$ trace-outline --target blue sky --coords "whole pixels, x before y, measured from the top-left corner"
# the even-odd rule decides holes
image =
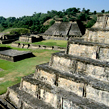
[[[6,18],[11,17],[20,17],[25,16],[23,15],[29,16],[33,15],[34,12],[39,13],[39,12],[46,13],[47,13],[47,11],[55,10],[60,11],[62,11],[64,9],[72,8],[72,7],[89,9],[93,12],[95,9],[98,12],[102,12],[100,11],[104,9],[104,10],[109,11],[109,0],[0,0],[0,16],[2,16]]]

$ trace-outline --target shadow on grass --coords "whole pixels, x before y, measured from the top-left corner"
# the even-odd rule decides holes
[[[0,51],[2,51],[7,50],[12,48],[9,47],[0,47]]]
[[[35,55],[30,52],[30,53],[22,55],[21,55],[14,57],[14,62],[15,62],[29,58],[36,57]]]

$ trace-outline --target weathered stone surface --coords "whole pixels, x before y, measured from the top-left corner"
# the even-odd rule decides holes
[[[19,60],[31,57],[35,56],[30,52],[25,51],[21,51],[10,49],[8,50],[0,51],[0,58],[3,59],[15,62],[15,61],[19,61]]]
[[[4,99],[1,97],[0,100],[0,109],[16,109],[16,107],[12,105]]]
[[[58,87],[60,87],[66,90],[73,92],[79,96],[81,96],[82,98],[83,94],[83,88],[84,84],[82,83],[77,83],[74,81],[68,80],[64,78],[59,77],[58,82]]]
[[[74,40],[71,42],[70,40],[68,47],[69,45],[69,49],[68,52],[67,50],[68,54],[77,56],[86,57],[94,59],[98,59],[104,61],[108,61],[109,55],[108,57],[109,48],[108,50],[109,46],[108,44],[102,44],[104,43],[98,44],[100,43],[94,43],[92,42],[88,43],[84,41],[78,40]]]
[[[48,90],[43,87],[40,85],[39,84],[40,90],[39,88],[40,92],[40,98],[36,99],[36,98],[27,93],[22,90],[21,92],[18,88],[18,87],[14,86],[10,88],[14,92],[18,94],[18,97],[20,101],[19,104],[20,102],[19,106],[21,106],[25,108],[36,109],[36,107],[38,108],[47,109],[45,108],[51,109],[50,108],[50,107],[48,108],[49,104],[48,105],[48,106],[44,104],[49,103],[50,103],[53,107],[52,108],[55,107],[56,108],[60,108],[58,109],[62,108],[64,109],[68,108],[68,109],[76,107],[75,108],[75,109],[77,108],[81,108],[86,109],[84,108],[91,109],[97,109],[101,108],[104,109],[108,109],[109,107],[108,107],[104,105],[99,103],[95,103],[94,101],[88,100],[90,99],[80,97],[73,93],[69,91],[67,91],[61,88],[55,87],[52,89],[51,88],[51,93],[49,87]],[[46,102],[47,103],[42,102],[42,100]],[[41,81],[40,84],[42,83]],[[37,105],[35,104],[38,103]]]
[[[107,30],[98,30],[94,29],[96,30],[90,29],[86,31],[86,33],[85,40],[94,42],[107,43],[108,45],[109,41],[109,35],[108,37],[109,31]]]
[[[104,82],[93,78],[89,76],[89,77],[84,75],[78,74],[79,75],[75,74],[70,74],[66,72],[63,73],[63,72],[56,70],[51,67],[50,67],[45,64],[46,65],[42,64],[44,65],[39,65],[38,64],[37,69],[41,69],[42,70],[50,73],[51,74],[59,76],[53,80],[57,81],[57,84],[54,85],[58,86],[58,82],[61,82],[57,80],[60,78],[58,77],[68,80],[73,81],[77,83],[80,83],[89,84],[93,87],[97,89],[109,92],[108,82]]]
[[[17,93],[17,96],[14,96],[16,98],[13,98],[14,103],[16,104],[18,103],[15,103],[17,99],[18,102],[19,100],[19,104],[17,106],[18,108],[22,108],[26,109],[24,108],[31,109],[55,109],[53,107],[48,104],[44,102],[41,102],[43,101],[32,96],[28,93],[27,93],[22,90],[21,92],[19,89],[19,85],[14,85],[16,86],[10,87],[11,88],[7,91],[9,91],[9,95],[8,98],[9,100],[11,96],[11,92],[13,96],[13,92],[14,93]]]
[[[46,82],[52,85],[54,85],[56,76],[54,76],[56,75],[52,73],[51,75],[50,73],[40,69],[37,69],[36,73],[34,74],[34,78],[39,79],[44,82]]]
[[[85,40],[90,41],[103,43],[107,43],[108,45],[109,41],[109,35],[108,37],[109,31],[109,15],[107,14],[108,15],[104,14],[99,15],[97,16],[97,20],[95,24],[89,29],[87,29],[85,35],[84,36]]]
[[[88,58],[83,58],[81,57],[68,55],[60,53],[54,53],[52,57],[50,62],[50,66],[61,71],[63,71],[63,73],[66,72],[70,74],[74,73],[76,74],[80,73],[81,75],[85,75],[90,76],[97,79],[102,81],[106,81],[109,82],[109,75],[108,70],[105,69],[108,69],[109,65],[106,61],[101,61]]]
[[[83,57],[89,57],[93,59],[96,59],[96,54],[97,48],[94,46],[88,46],[75,44],[71,44],[69,47],[69,54]]]
[[[92,99],[96,101],[104,104],[109,106],[109,92],[104,91],[100,90],[98,90],[89,85],[86,87],[86,97]]]

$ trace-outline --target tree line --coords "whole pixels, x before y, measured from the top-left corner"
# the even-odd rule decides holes
[[[47,11],[47,13],[39,13],[33,12],[35,13],[31,16],[25,16],[17,18],[15,17],[4,18],[3,16],[0,16],[0,32],[4,31],[5,29],[12,28],[25,28],[30,29],[31,32],[35,32],[42,33],[46,31],[44,30],[47,30],[55,21],[55,19],[61,18],[63,21],[64,22],[79,20],[86,23],[83,24],[87,27],[85,28],[90,28],[96,21],[96,16],[97,12],[96,11],[92,12],[90,12],[90,9],[87,9],[83,8],[80,12],[80,8],[78,8],[72,7],[74,8],[63,9],[62,11],[50,10],[52,11]],[[48,19],[53,19],[48,23],[50,24],[44,25],[43,25],[45,21],[50,20]],[[101,10],[101,13],[109,13],[109,11],[107,12],[104,11],[106,10]]]

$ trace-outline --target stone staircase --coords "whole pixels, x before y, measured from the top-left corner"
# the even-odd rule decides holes
[[[39,65],[36,66],[36,70],[35,73],[27,76],[23,77],[20,83],[11,87],[9,87],[5,97],[3,98],[6,100],[15,107],[19,109],[109,109],[109,60],[108,56],[109,52],[109,44],[107,43],[102,43],[96,42],[86,41],[86,39],[70,39],[68,42],[66,51],[52,54],[50,61],[47,63]]]

